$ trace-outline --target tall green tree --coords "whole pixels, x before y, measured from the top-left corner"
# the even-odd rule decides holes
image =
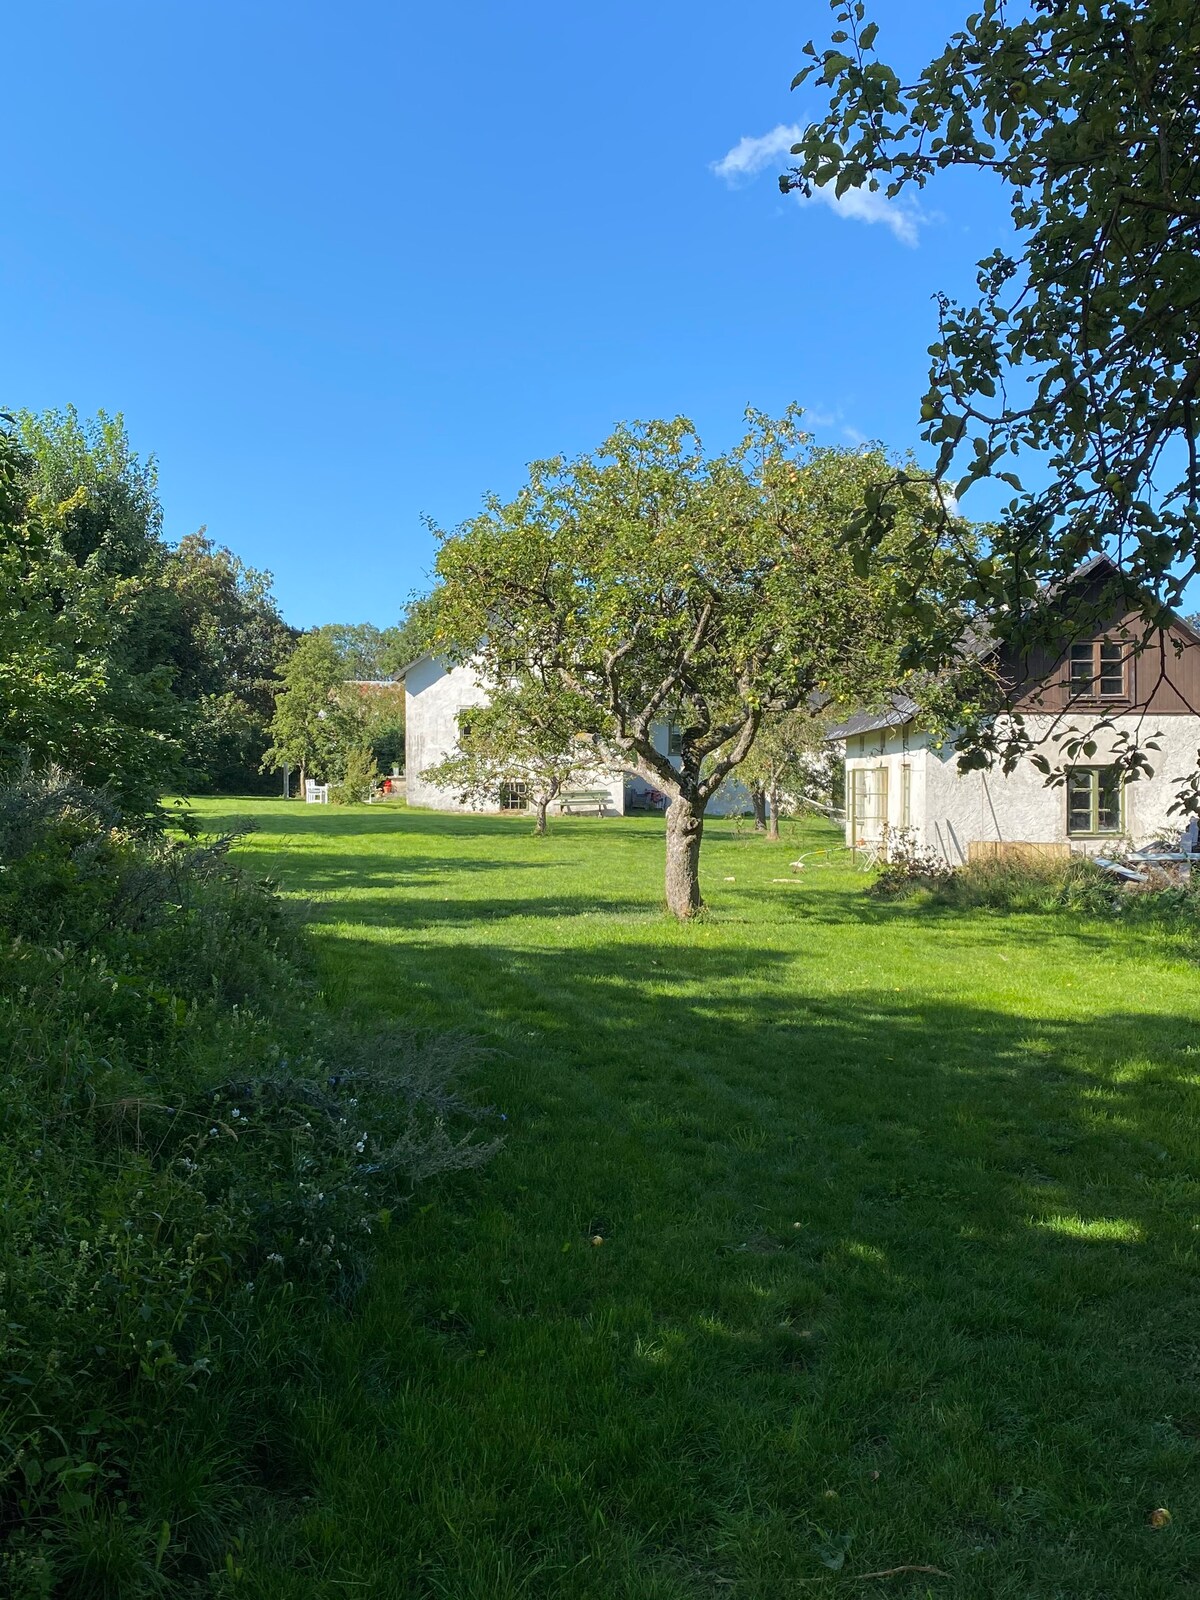
[[[138,500],[141,478],[135,463],[128,484],[100,473],[48,470],[47,461],[25,446],[18,426],[0,427],[0,769],[10,774],[26,763],[38,770],[57,763],[85,784],[112,789],[129,815],[154,815],[161,793],[177,781],[183,768],[178,705],[169,691],[169,672],[160,666],[141,667],[130,651],[130,611],[135,609],[139,581],[132,561],[154,547],[153,517]],[[51,435],[35,441],[44,449]]]
[[[340,779],[349,753],[362,748],[363,708],[359,696],[346,693],[343,663],[331,639],[320,629],[302,635],[283,667],[270,730],[273,741],[263,757],[264,769],[280,770],[290,766],[298,769],[301,795],[308,777],[313,776],[328,782]]]
[[[242,787],[256,775],[266,745],[277,670],[295,637],[282,621],[272,594],[269,574],[257,572],[206,537],[203,530],[170,547],[163,536],[154,457],[140,458],[129,443],[122,418],[102,412],[88,421],[68,407],[63,411],[19,414],[15,433],[25,461],[30,513],[44,530],[44,561],[52,561],[61,573],[56,590],[66,629],[73,626],[82,647],[103,652],[108,677],[147,730],[167,739],[180,757],[168,781],[189,787]],[[163,763],[151,764],[161,779]]]
[[[964,305],[942,295],[922,413],[925,438],[938,450],[933,480],[957,476],[956,493],[989,476],[1013,491],[989,549],[968,562],[976,600],[993,614],[996,632],[1022,650],[1045,644],[1056,651],[1116,613],[1140,609],[1149,635],[1200,569],[1200,15],[1192,0],[1117,0],[1083,4],[981,0],[936,57],[907,81],[880,57],[868,0],[833,0],[836,27],[825,47],[810,42],[795,82],[819,88],[828,108],[793,149],[799,164],[779,181],[785,190],[870,188],[894,197],[952,167],[987,173],[1007,194],[1014,233],[978,263],[978,298]],[[1047,604],[1044,593],[1101,550],[1122,564],[1089,602]],[[884,535],[903,476],[871,498],[862,527],[870,542]]]
[[[476,664],[490,683],[522,671],[587,703],[595,720],[588,732],[601,763],[631,767],[669,797],[665,883],[667,906],[681,919],[701,909],[699,858],[707,803],[751,750],[763,716],[785,712],[819,690],[840,699],[864,699],[893,685],[902,665],[902,643],[944,625],[943,598],[927,574],[920,599],[902,620],[892,602],[908,555],[935,511],[927,492],[910,493],[875,570],[857,567],[844,536],[867,491],[890,467],[881,454],[812,450],[794,412],[777,421],[751,412],[745,437],[727,454],[707,456],[691,424],[682,418],[620,427],[593,455],[537,463],[515,500],[488,499],[483,514],[440,538],[438,628],[446,648]],[[677,762],[657,749],[656,726],[669,719],[680,730]]]
[[[56,542],[66,556],[97,579],[131,579],[155,567],[165,555],[155,456],[141,458],[131,447],[122,415],[99,411],[94,419],[81,419],[75,407],[38,413],[22,410],[16,418],[16,436],[28,459],[31,513],[53,519]]]
[[[390,635],[395,630],[382,630],[370,623],[353,624],[325,624],[318,630],[329,638],[342,663],[345,676],[349,680],[368,681],[379,681],[392,676],[387,664],[392,655]]]
[[[172,690],[186,706],[188,755],[194,782],[219,790],[243,789],[254,782],[270,739],[269,730],[281,667],[294,645],[297,634],[284,623],[273,594],[270,574],[249,567],[228,549],[217,545],[203,531],[184,537],[169,553],[162,567],[157,648],[172,670]]]

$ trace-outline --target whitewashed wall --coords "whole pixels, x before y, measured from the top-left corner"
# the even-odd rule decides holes
[[[417,662],[405,677],[405,719],[406,796],[409,805],[444,810],[462,810],[456,795],[424,780],[423,771],[450,756],[457,748],[459,712],[469,707],[488,704],[488,695],[468,665],[449,666],[439,657],[427,657]]]
[[[888,830],[901,828],[902,767],[910,765],[911,824],[915,842],[957,865],[967,859],[970,843],[978,841],[1059,842],[1068,840],[1065,787],[1047,787],[1041,773],[1024,759],[1008,777],[997,770],[959,774],[953,744],[938,745],[910,725],[852,737],[847,742],[847,794],[849,798],[855,768],[888,768]],[[1124,723],[1144,740],[1154,737],[1162,748],[1149,754],[1154,776],[1128,783],[1124,795],[1125,834],[1136,845],[1183,827],[1182,819],[1168,814],[1182,781],[1197,767],[1200,740],[1200,716],[1119,717],[1113,732],[1096,734],[1097,753],[1079,764],[1102,765],[1112,757],[1114,736]],[[1026,717],[1026,730],[1035,740],[1051,730],[1051,717]],[[1103,851],[1105,840],[1071,839],[1078,850]],[[847,840],[852,844],[850,806],[847,800]],[[1045,746],[1054,762],[1055,745]]]
[[[455,793],[425,781],[422,772],[453,754],[457,747],[459,714],[467,708],[488,704],[488,694],[469,665],[449,666],[442,658],[430,657],[420,661],[405,675],[406,722],[405,726],[406,792],[408,805],[446,811],[466,810]],[[607,811],[623,815],[625,807],[624,773],[598,771],[587,776],[578,786],[591,790],[607,790],[609,797]],[[498,803],[474,808],[497,813]]]

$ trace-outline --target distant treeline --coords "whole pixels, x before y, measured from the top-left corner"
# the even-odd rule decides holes
[[[0,776],[58,765],[88,785],[108,787],[128,809],[150,810],[164,792],[248,792],[276,788],[279,779],[264,767],[282,674],[302,635],[282,618],[269,573],[254,569],[199,530],[171,543],[164,533],[155,459],[134,453],[120,415],[84,420],[72,409],[4,416],[0,429]],[[417,651],[408,624],[381,630],[369,624],[333,625],[317,630],[330,645],[345,679],[387,679]],[[378,730],[378,759],[402,760],[402,701],[396,696],[397,714]]]

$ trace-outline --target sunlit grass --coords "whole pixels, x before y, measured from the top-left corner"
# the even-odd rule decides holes
[[[297,1508],[248,1540],[243,1592],[275,1597],[336,1595],[771,1600],[794,1593],[1175,1598],[1200,1585],[1200,1372],[1196,1065],[1200,995],[1190,934],[1098,920],[876,904],[839,852],[792,877],[788,862],[833,840],[818,824],[774,848],[724,822],[709,826],[703,865],[709,916],[683,928],[661,916],[661,819],[565,820],[539,843],[520,819],[436,816],[390,807],[338,810],[252,801],[203,803],[207,826],[258,823],[244,851],[309,905],[335,996],[406,1026],[469,1029],[493,1047],[477,1090],[506,1114],[510,1143],[495,1165],[398,1218],[373,1285],[350,1318],[326,1333],[312,1375],[296,1379],[287,1470]],[[911,1573],[856,1585],[854,1574],[912,1564],[940,1567],[949,1579]],[[1151,1529],[1149,1510],[1171,1508],[1170,1528]]]

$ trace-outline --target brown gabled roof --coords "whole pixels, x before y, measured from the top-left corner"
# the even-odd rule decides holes
[[[856,713],[828,730],[825,735],[826,741],[833,742],[862,734],[900,726],[914,718],[920,707],[911,696],[897,692],[888,697],[886,705],[878,711]],[[1067,577],[1043,590],[1043,599],[1051,600],[1062,594],[1067,588],[1102,572],[1120,572],[1119,564],[1105,553],[1098,553],[1072,571]],[[960,654],[965,659],[983,660],[1000,646],[986,619],[980,619],[964,633]],[[1175,614],[1171,613],[1171,622],[1192,632]]]

